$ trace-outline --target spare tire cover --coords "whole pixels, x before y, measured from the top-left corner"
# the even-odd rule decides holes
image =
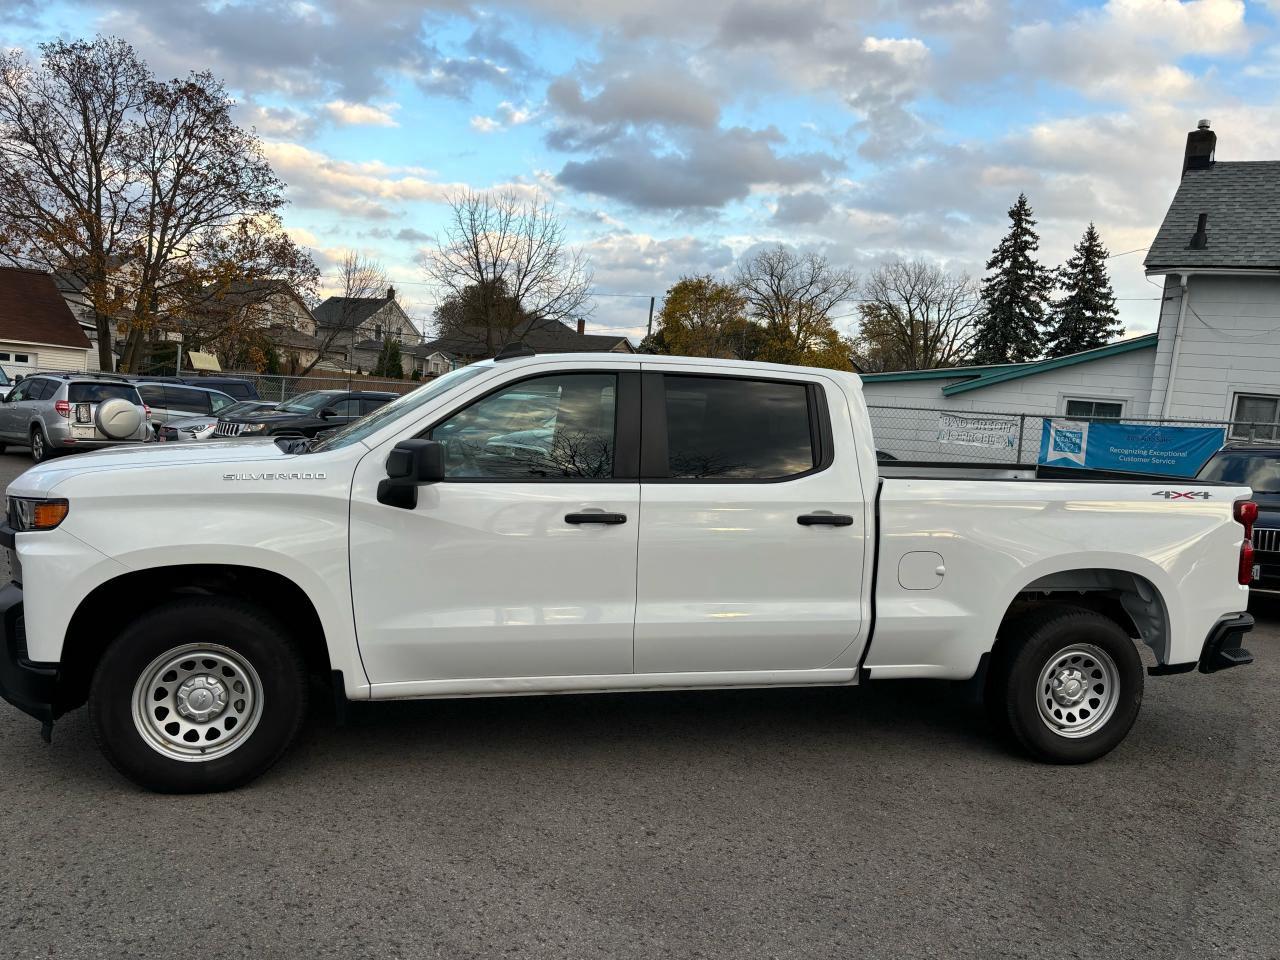
[[[111,439],[123,440],[132,438],[141,428],[143,421],[143,412],[140,407],[122,398],[111,398],[98,405],[95,417],[98,429]]]

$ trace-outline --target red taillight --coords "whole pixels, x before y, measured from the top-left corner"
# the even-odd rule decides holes
[[[1247,540],[1242,544],[1239,561],[1238,582],[1242,585],[1249,585],[1253,580],[1254,550],[1251,541]]]
[[[1244,536],[1239,556],[1238,579],[1239,584],[1248,586],[1253,580],[1254,550],[1252,542],[1253,526],[1258,516],[1258,507],[1256,503],[1251,501],[1237,501],[1234,506],[1233,514],[1236,521],[1244,527]]]
[[[59,400],[55,402],[55,410],[58,415],[64,418],[69,418],[71,411],[71,404],[65,400]]]
[[[143,404],[145,418],[149,420],[151,416],[151,411],[149,405]]]

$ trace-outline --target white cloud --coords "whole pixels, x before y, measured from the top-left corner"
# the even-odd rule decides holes
[[[480,133],[491,133],[502,129],[502,124],[498,121],[486,116],[476,115],[470,119],[470,127]]]
[[[380,106],[362,103],[352,103],[338,99],[324,105],[326,111],[333,120],[341,125],[354,126],[367,126],[398,127],[399,124],[391,113],[399,109],[399,105],[393,103]]]

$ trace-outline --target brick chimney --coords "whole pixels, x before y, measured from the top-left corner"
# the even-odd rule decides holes
[[[585,335],[585,319],[580,317],[577,321],[577,334],[581,336]]]
[[[1184,155],[1184,161],[1182,171],[1183,176],[1188,170],[1199,169],[1208,169],[1213,166],[1216,143],[1216,135],[1210,128],[1210,121],[1202,118],[1197,125],[1197,129],[1188,133]]]
[[[396,292],[394,286],[388,286],[386,294],[386,298],[388,301],[392,301],[396,299]]]

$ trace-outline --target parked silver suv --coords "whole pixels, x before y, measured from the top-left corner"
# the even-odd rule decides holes
[[[30,445],[33,460],[39,462],[61,453],[151,440],[148,413],[136,386],[123,378],[103,374],[61,373],[37,373],[25,378],[0,400],[0,451],[9,443]]]

